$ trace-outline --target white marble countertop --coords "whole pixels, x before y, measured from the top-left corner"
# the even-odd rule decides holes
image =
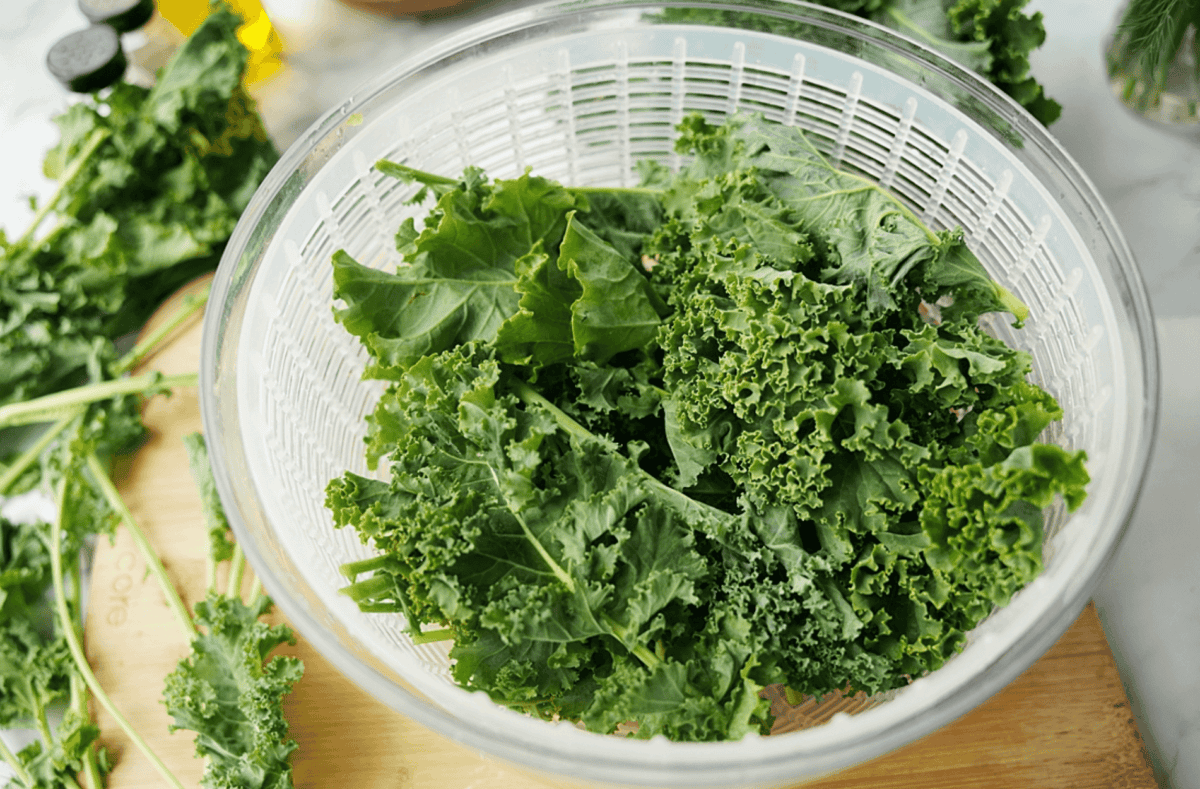
[[[1033,72],[1065,109],[1051,130],[1094,183],[1114,214],[1138,260],[1154,307],[1159,336],[1162,376],[1160,432],[1147,483],[1123,545],[1094,596],[1162,789],[1200,789],[1200,365],[1200,143],[1175,138],[1130,116],[1113,101],[1102,73],[1102,46],[1122,0],[1032,0],[1027,8],[1044,14],[1048,40],[1033,56]],[[294,52],[288,72],[261,95],[263,111],[274,138],[283,146],[368,77],[466,22],[461,16],[435,21],[383,20],[347,10],[331,0],[266,0]],[[17,233],[30,213],[20,197],[46,191],[40,172],[41,154],[58,136],[49,120],[70,98],[46,74],[41,55],[56,38],[83,25],[73,0],[7,0],[0,26],[0,168],[0,226]],[[488,13],[502,4],[495,0],[472,13]]]

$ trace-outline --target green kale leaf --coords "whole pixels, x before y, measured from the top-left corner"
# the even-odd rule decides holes
[[[827,266],[820,274],[821,281],[858,285],[864,293],[863,307],[869,311],[898,307],[897,292],[912,288],[931,303],[952,291],[957,300],[955,311],[976,315],[991,311],[1010,311],[1020,321],[1028,315],[1027,307],[996,283],[962,241],[961,232],[932,233],[902,202],[872,181],[832,167],[806,137],[756,116],[736,120],[724,129],[712,128],[695,115],[685,121],[678,145],[695,153],[699,162],[692,167],[701,176],[727,168],[755,172],[755,198],[762,201],[764,192],[783,204],[794,227],[811,236]],[[752,234],[744,240],[754,242],[757,250],[770,249]],[[920,280],[914,283],[906,278],[916,268]]]
[[[421,356],[476,339],[494,337],[501,324],[518,310],[517,260],[543,249],[556,250],[566,228],[568,213],[576,207],[576,200],[559,185],[526,175],[513,180],[490,183],[476,170],[468,170],[454,188],[442,188],[421,232],[410,219],[397,233],[397,247],[406,262],[393,274],[370,270],[340,251],[335,258],[335,296],[348,305],[334,313],[348,331],[362,338],[379,362],[370,372],[379,376],[408,365]],[[406,172],[392,167],[383,171],[407,176]],[[391,307],[399,302],[410,306],[401,312]]]
[[[896,0],[875,18],[904,34],[915,39],[966,67],[981,74],[991,74],[993,60],[989,42],[969,39],[960,41],[942,0]]]
[[[393,447],[388,484],[350,474],[330,484],[327,502],[339,527],[352,526],[384,550],[386,561],[371,566],[371,578],[346,590],[373,610],[405,611],[410,623],[435,622],[454,631],[455,677],[467,687],[486,691],[507,704],[546,715],[565,714],[612,730],[612,698],[625,695],[620,705],[641,705],[640,692],[626,678],[673,689],[656,703],[659,717],[640,719],[639,737],[684,726],[691,738],[710,739],[764,724],[764,707],[757,702],[757,684],[732,681],[747,659],[748,649],[736,660],[724,651],[712,655],[718,665],[699,667],[705,653],[672,623],[701,602],[695,589],[710,569],[696,542],[694,519],[704,510],[686,507],[609,442],[588,432],[538,395],[525,404],[519,383],[506,381],[490,348],[473,344],[421,359],[382,399],[372,423]],[[718,694],[703,727],[683,710],[710,705]],[[678,664],[675,639],[683,637],[678,646],[689,665]],[[746,706],[742,695],[750,685],[753,702]],[[709,512],[707,519],[726,520],[724,513]],[[599,696],[581,691],[599,687]]]
[[[221,504],[211,466],[206,442],[201,434],[195,433],[183,437],[188,456],[190,470],[200,496],[207,526],[209,557],[215,563],[229,560],[234,556],[235,546],[231,538],[231,530],[224,509]]]
[[[278,645],[294,642],[290,630],[281,625],[271,626],[259,620],[272,607],[269,599],[260,595],[250,607],[238,599],[214,594],[195,604],[196,623],[204,630],[192,641],[192,652],[166,679],[163,693],[167,709],[173,720],[172,730],[185,729],[197,732],[196,754],[208,760],[201,784],[204,788],[284,789],[292,786],[289,756],[297,744],[287,739],[288,725],[281,712],[281,701],[304,671],[297,657],[268,656]]]
[[[656,330],[662,305],[631,257],[640,244],[637,224],[645,225],[653,214],[642,198],[622,199],[596,192],[600,208],[594,215],[599,232],[587,228],[581,216],[593,217],[587,191],[577,192],[527,173],[515,179],[490,182],[477,170],[468,169],[457,182],[384,161],[377,165],[386,174],[424,185],[417,198],[432,192],[437,198],[420,231],[410,219],[397,232],[397,247],[405,261],[392,273],[369,269],[341,250],[334,255],[334,295],[347,306],[335,310],[336,319],[352,334],[361,338],[375,358],[365,373],[376,378],[394,378],[419,358],[470,341],[496,341],[507,359],[540,367],[574,357],[603,360],[651,342]],[[615,230],[618,219],[632,217],[633,229]]]

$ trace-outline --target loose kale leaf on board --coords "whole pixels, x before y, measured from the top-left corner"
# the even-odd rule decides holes
[[[207,541],[209,548],[209,555],[214,563],[231,559],[236,548],[231,538],[231,529],[219,497],[206,443],[201,433],[193,433],[184,436],[184,444],[187,452],[190,471],[200,497],[207,527]]]
[[[82,682],[65,638],[48,608],[53,595],[49,524],[35,521],[16,523],[0,517],[0,705],[0,727],[38,730],[39,736],[15,755],[20,768],[40,787],[72,787],[99,736],[99,729],[91,718],[71,703],[74,684]],[[62,559],[70,562],[80,555],[83,534],[104,529],[105,517],[73,524]],[[79,506],[67,514],[71,517],[95,515],[89,506]],[[48,725],[59,711],[63,716],[52,728]]]
[[[291,786],[291,767],[287,759],[297,744],[287,738],[288,728],[280,703],[304,670],[298,658],[277,655],[267,658],[277,646],[293,641],[290,631],[282,625],[271,626],[259,620],[271,607],[270,599],[261,596],[249,607],[239,599],[212,595],[195,605],[196,624],[203,630],[193,641],[191,654],[165,679],[164,700],[175,729],[196,731],[196,754],[208,759],[201,785],[207,789],[235,786],[256,789],[283,789]]]

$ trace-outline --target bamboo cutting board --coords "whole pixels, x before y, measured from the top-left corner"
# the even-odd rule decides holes
[[[985,704],[942,730],[885,757],[805,785],[811,789],[1156,789],[1113,658],[1094,610],[1090,605],[1062,638],[1039,662]],[[493,761],[410,721],[377,702],[344,678],[303,640],[282,651],[302,658],[306,672],[284,704],[297,749],[293,757],[295,785],[301,789],[567,789],[571,784]],[[94,556],[85,639],[89,660],[115,705],[188,788],[198,786],[204,763],[194,757],[191,732],[169,733],[170,721],[160,700],[163,679],[188,652],[187,638],[167,608],[127,533],[121,531],[112,544],[102,540]],[[145,406],[145,421],[151,433],[147,443],[115,470],[116,481],[133,515],[155,547],[189,608],[204,594],[205,528],[198,494],[191,478],[181,437],[201,429],[196,390],[180,390],[168,398],[155,398]],[[164,781],[104,711],[100,711],[101,740],[115,758],[109,789],[139,789],[164,786]],[[197,371],[201,325],[197,318],[145,366],[167,373]]]

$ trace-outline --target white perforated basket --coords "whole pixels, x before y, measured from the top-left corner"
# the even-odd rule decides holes
[[[1127,247],[1093,187],[1043,128],[999,92],[942,58],[879,28],[817,7],[779,1],[706,6],[743,13],[739,27],[660,23],[653,15],[668,4],[583,1],[533,7],[490,17],[376,80],[324,117],[292,147],[263,184],[233,236],[217,275],[204,330],[201,407],[220,492],[237,536],[268,591],[298,630],[347,675],[383,702],[458,741],[533,768],[587,780],[656,785],[764,785],[803,780],[870,758],[928,733],[978,704],[1036,660],[1078,615],[1118,542],[1140,486],[1153,436],[1157,399],[1156,353],[1147,302]],[[393,236],[402,219],[420,210],[404,204],[414,190],[372,169],[379,157],[454,176],[470,163],[499,178],[532,171],[574,185],[633,185],[635,161],[650,158],[675,166],[674,125],[696,110],[715,122],[734,111],[757,111],[780,123],[800,126],[833,162],[881,181],[935,228],[958,226],[990,272],[1032,308],[1026,328],[1016,333],[1003,321],[992,322],[994,333],[1033,354],[1036,381],[1058,397],[1067,415],[1045,438],[1087,452],[1093,481],[1086,504],[1073,515],[1049,512],[1045,573],[974,632],[967,648],[942,669],[885,698],[813,702],[784,717],[796,731],[722,744],[681,744],[607,737],[525,718],[451,684],[444,646],[412,646],[395,615],[363,614],[340,593],[340,564],[370,554],[353,533],[334,531],[323,501],[326,482],[348,469],[365,474],[362,422],[382,387],[360,379],[365,352],[331,317],[331,256],[338,248],[380,269],[398,263]],[[756,32],[783,20],[791,34]]]

